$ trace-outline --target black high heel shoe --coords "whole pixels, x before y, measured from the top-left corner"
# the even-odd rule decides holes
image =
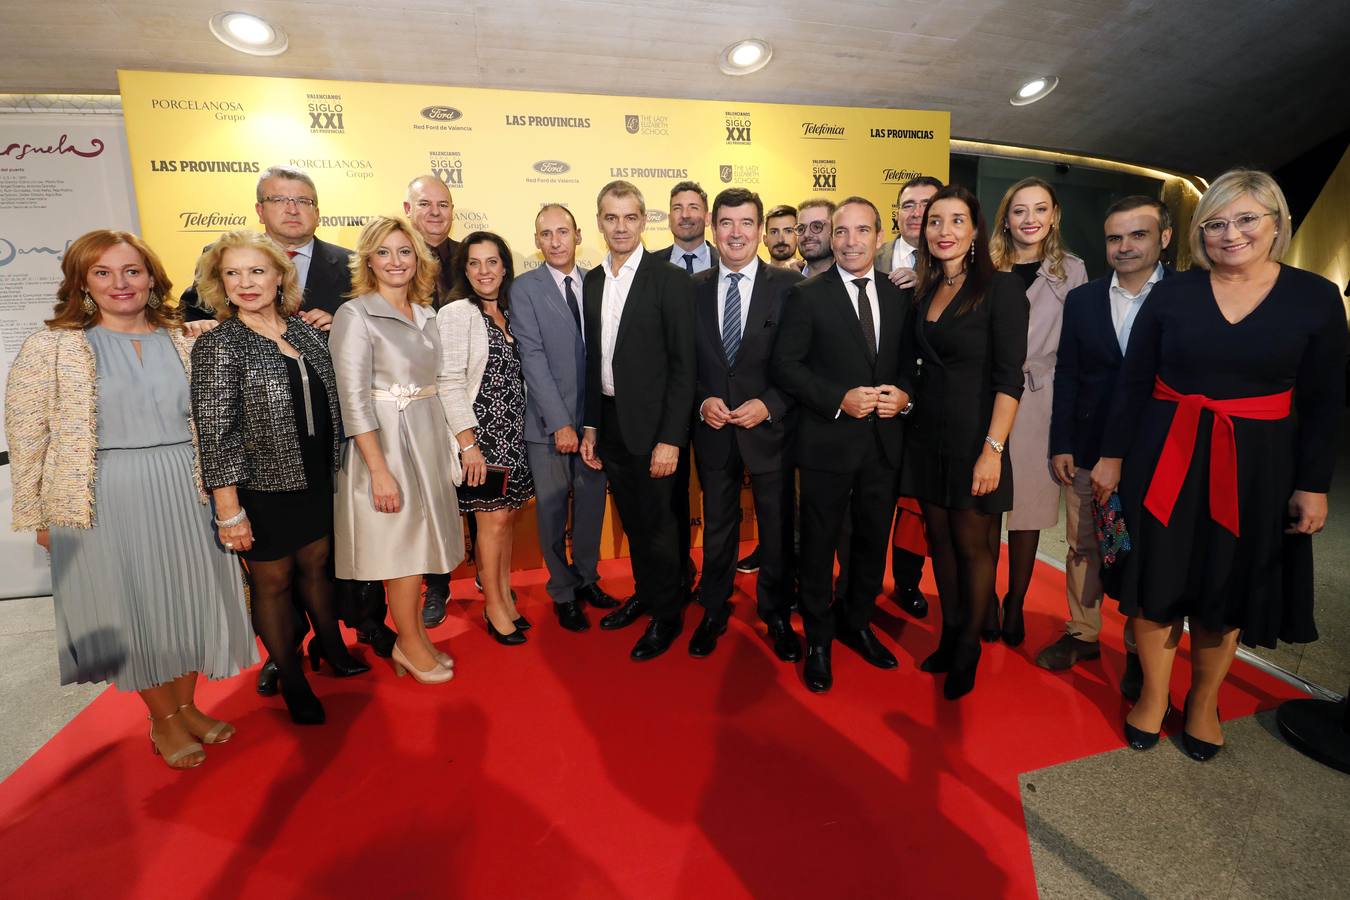
[[[944,682],[943,691],[946,700],[956,700],[968,694],[974,688],[978,665],[982,652],[982,645],[977,641],[969,643],[961,642],[954,647],[951,668]]]
[[[529,630],[532,626],[528,619],[522,614],[513,620],[513,624],[521,631]]]
[[[324,708],[302,675],[297,679],[282,678],[280,692],[293,722],[298,725],[320,725],[326,723],[326,714]]]
[[[1222,749],[1224,745],[1211,743],[1194,737],[1186,731],[1183,724],[1182,740],[1183,748],[1192,759],[1201,762],[1206,762],[1214,758]],[[1183,723],[1188,717],[1190,696],[1188,692],[1183,709]],[[1219,713],[1216,705],[1216,717]]]
[[[1133,726],[1126,720],[1123,725],[1124,735],[1128,745],[1136,751],[1143,751],[1151,749],[1158,744],[1160,737],[1160,732],[1147,732]]]
[[[998,641],[1001,635],[1000,618],[1000,605],[996,595],[991,602],[980,632],[981,641],[992,643]]]
[[[940,639],[937,649],[920,663],[920,670],[927,673],[937,674],[950,672],[954,650],[961,632],[961,626],[948,626],[944,624],[941,631]]]
[[[500,644],[511,646],[522,644],[526,642],[526,637],[522,630],[518,627],[516,631],[504,634],[497,630],[484,610],[483,617],[486,627],[490,635]]]
[[[320,671],[321,663],[326,659],[333,670],[335,677],[342,678],[356,676],[370,671],[370,666],[362,661],[352,656],[343,648],[341,655],[329,654],[325,652],[317,636],[310,638],[307,648],[307,654],[311,668],[315,672]]]
[[[1005,596],[1002,608],[1002,619],[1001,636],[1004,643],[1011,647],[1016,647],[1023,643],[1026,635],[1022,600],[1012,604]]]

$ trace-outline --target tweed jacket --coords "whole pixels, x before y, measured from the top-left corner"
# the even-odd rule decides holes
[[[202,478],[207,489],[235,485],[266,492],[296,491],[307,488],[287,367],[276,342],[255,332],[234,316],[200,337],[193,348],[192,404],[200,435]],[[294,315],[287,319],[284,339],[301,353],[318,373],[329,402],[332,468],[336,471],[341,457],[342,423],[336,381],[325,334]]]
[[[9,372],[5,398],[6,433],[9,446],[13,500],[12,526],[16,531],[45,529],[51,526],[88,529],[94,526],[94,485],[97,467],[97,381],[95,356],[83,330],[46,328],[26,338]],[[187,374],[191,378],[191,340],[175,329],[168,332]],[[189,425],[195,456],[200,460],[196,424],[189,412]],[[201,479],[200,465],[193,467],[201,503],[208,501]]]
[[[441,339],[441,362],[438,377],[438,393],[452,437],[467,429],[476,428],[478,423],[472,406],[479,393],[489,354],[487,326],[478,307],[468,299],[458,299],[441,308],[436,317]]]

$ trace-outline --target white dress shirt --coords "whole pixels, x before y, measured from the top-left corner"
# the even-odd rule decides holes
[[[1122,354],[1126,351],[1133,323],[1143,303],[1156,283],[1162,279],[1164,272],[1161,264],[1157,264],[1151,276],[1138,293],[1133,295],[1119,285],[1118,275],[1114,273],[1110,282],[1109,293],[1112,322]]]
[[[916,248],[912,247],[902,238],[897,238],[894,243],[892,254],[892,270],[903,268],[913,268],[916,260]]]
[[[705,240],[696,250],[688,251],[676,244],[672,248],[670,254],[670,261],[681,268],[686,268],[684,257],[685,253],[692,253],[695,257],[692,263],[692,274],[696,274],[712,267],[710,245]]]
[[[552,278],[564,303],[564,308],[570,318],[571,312],[566,306],[566,290],[564,282],[565,278],[570,277],[572,281],[571,287],[578,306],[578,310],[581,314],[580,319],[580,333],[584,342],[584,310],[582,310],[582,281],[579,269],[574,264],[571,272],[562,272],[546,263],[545,267]]]
[[[741,277],[737,283],[740,299],[740,332],[743,342],[747,321],[751,294],[760,262],[756,256],[738,273]],[[723,332],[725,320],[726,296],[730,281],[728,276],[732,273],[723,265],[719,265],[717,288],[718,331],[719,337]]]
[[[617,275],[613,274],[611,264],[612,254],[607,253],[602,264],[605,279],[602,299],[601,322],[602,329],[601,340],[601,389],[603,395],[613,397],[615,392],[612,362],[620,323],[637,268],[643,256],[644,249],[639,241],[637,248],[622,265]]]
[[[875,269],[869,269],[865,275],[859,276],[852,275],[836,265],[835,270],[842,279],[855,313],[858,313],[860,300],[858,287],[853,284],[856,279],[865,278],[867,282],[863,298],[868,303],[872,314],[871,319],[873,326],[876,348],[879,353],[881,326],[879,315],[879,305],[876,298]]]
[[[314,246],[314,240],[312,236],[307,243],[300,247],[292,248],[295,254],[290,260],[297,270],[298,280],[302,293],[307,283],[307,278],[311,263]],[[283,252],[291,252],[283,248]]]

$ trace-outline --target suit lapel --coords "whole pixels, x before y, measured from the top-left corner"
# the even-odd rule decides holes
[[[772,292],[770,269],[761,259],[757,266],[757,271],[751,294],[745,329],[742,335],[742,348],[750,342],[759,340],[768,333],[767,325],[772,311]]]
[[[661,260],[656,256],[644,252],[639,262],[627,295],[615,340],[615,351],[621,346],[635,316],[634,308],[640,297],[640,292],[645,289],[652,268],[661,264]]]
[[[875,278],[880,321],[879,328],[878,366],[882,364],[882,358],[898,352],[900,341],[900,331],[903,326],[903,294],[885,278]]]
[[[1109,282],[1093,305],[1092,316],[1100,330],[1101,336],[1111,349],[1111,353],[1116,360],[1124,359],[1119,344],[1119,338],[1116,332],[1112,316],[1111,305],[1110,288]]]
[[[697,287],[696,303],[703,307],[705,313],[702,317],[704,334],[716,351],[723,364],[727,365],[725,350],[718,327],[719,312],[718,305],[718,279],[715,272],[714,277],[708,279]]]

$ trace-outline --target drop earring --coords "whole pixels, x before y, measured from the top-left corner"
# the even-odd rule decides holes
[[[156,292],[152,290],[149,295],[147,301],[147,307],[151,309],[156,309],[160,307],[162,300],[160,296]]]
[[[276,301],[279,305],[284,302],[284,293],[283,286],[279,284],[276,291]]]
[[[84,290],[81,302],[81,310],[87,315],[93,315],[97,310],[97,306],[88,291]]]

